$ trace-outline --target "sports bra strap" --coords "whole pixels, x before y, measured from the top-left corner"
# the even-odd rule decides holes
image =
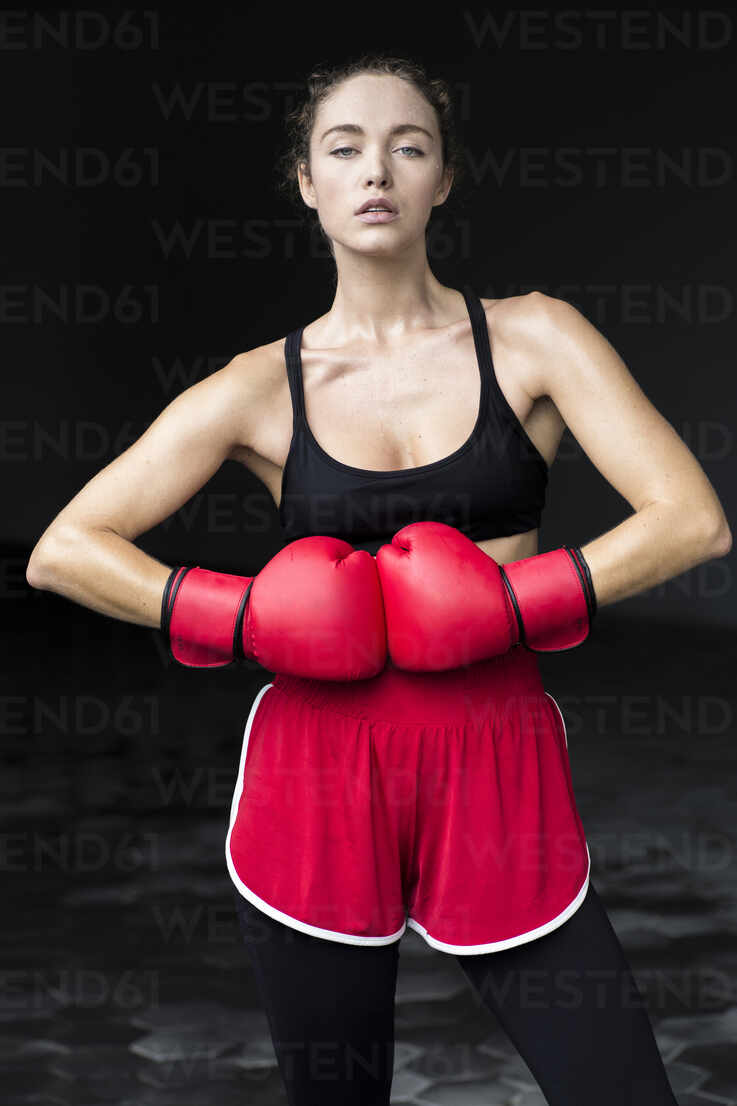
[[[299,350],[304,326],[291,331],[286,337],[285,346],[285,359],[292,401],[293,413],[293,420],[304,416],[305,409],[304,404],[301,365]]]

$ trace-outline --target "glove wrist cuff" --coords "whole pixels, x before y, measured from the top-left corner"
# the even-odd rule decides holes
[[[171,655],[178,663],[191,667],[221,668],[244,658],[243,627],[248,596],[253,578],[215,572],[196,566],[181,566],[172,570],[165,586],[162,601],[161,628],[168,642]]]
[[[587,638],[597,607],[597,600],[589,567],[579,547],[564,546],[558,549],[514,562],[500,567],[519,624],[521,642],[534,652],[564,651],[579,645]]]

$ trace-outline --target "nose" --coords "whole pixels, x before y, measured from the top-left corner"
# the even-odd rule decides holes
[[[371,171],[366,173],[366,184],[372,187],[386,187],[390,179],[389,167],[382,150],[375,150],[367,155],[367,164],[374,159],[375,163]]]

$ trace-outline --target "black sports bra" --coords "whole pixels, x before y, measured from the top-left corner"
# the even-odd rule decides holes
[[[548,479],[548,465],[527,434],[499,386],[493,366],[484,307],[468,285],[462,290],[470,317],[481,381],[479,408],[476,423],[469,439],[449,456],[429,464],[400,470],[367,470],[344,464],[327,455],[312,434],[305,415],[300,346],[304,326],[286,336],[285,357],[293,410],[293,434],[283,474],[279,518],[287,542],[315,533],[339,537],[373,554],[403,526],[414,521],[437,520],[456,527],[474,541],[520,533],[539,527]]]

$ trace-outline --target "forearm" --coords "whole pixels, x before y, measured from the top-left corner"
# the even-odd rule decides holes
[[[27,569],[28,582],[35,588],[52,591],[102,614],[124,621],[155,628],[160,626],[162,594],[171,569],[140,549],[132,542],[109,530],[91,529],[82,531],[68,530],[63,534],[51,535],[34,550]]]
[[[702,521],[679,505],[659,501],[647,505],[610,530],[580,548],[589,567],[599,608],[647,590],[706,561],[725,555],[729,547],[722,537],[718,524]]]

